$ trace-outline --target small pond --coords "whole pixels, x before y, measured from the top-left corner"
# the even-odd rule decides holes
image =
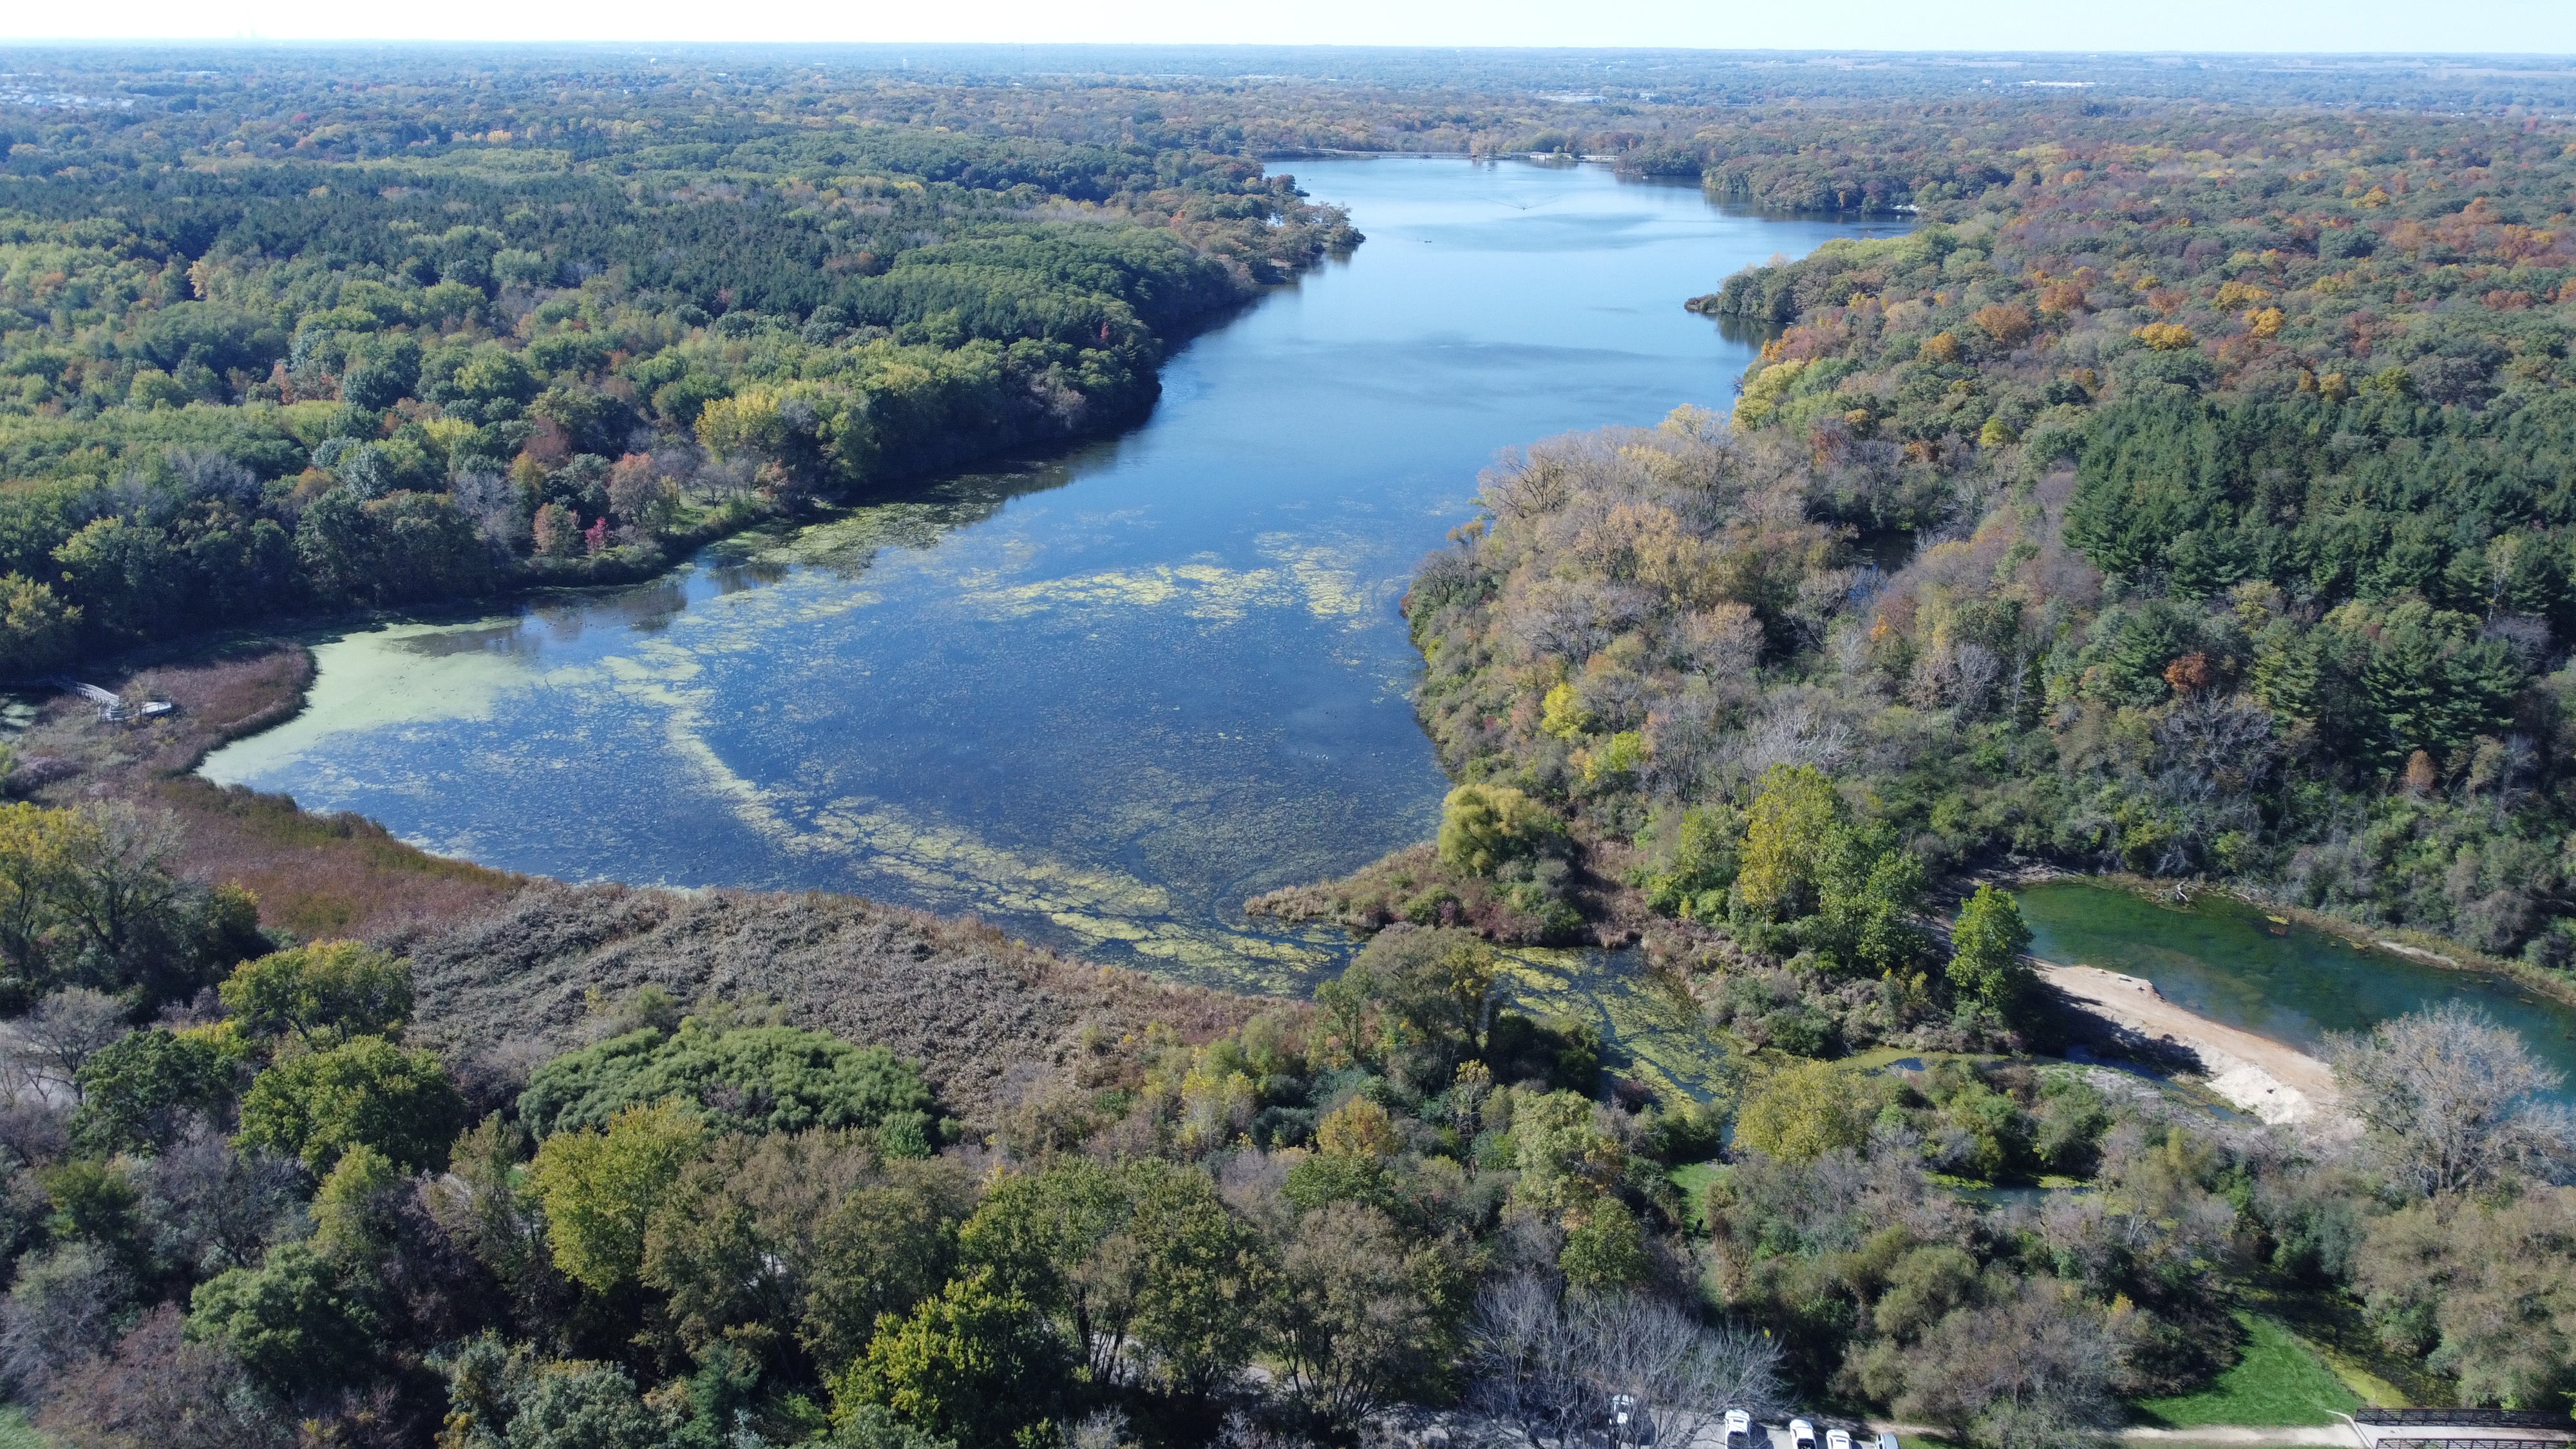
[[[2353,1032],[2451,997],[2470,1000],[2522,1035],[2537,1055],[2576,1084],[2576,1012],[2503,974],[2451,969],[2269,917],[2262,909],[2217,892],[2198,893],[2185,902],[2151,898],[2100,883],[2052,881],[2016,893],[2034,936],[2032,954],[2049,962],[2092,966],[2145,978],[2167,999],[2202,1016],[2286,1043],[2314,1050],[2327,1032]]]

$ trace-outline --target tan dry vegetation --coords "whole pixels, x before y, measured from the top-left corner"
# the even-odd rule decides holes
[[[841,896],[727,891],[694,892],[538,882],[493,912],[407,943],[419,994],[415,1038],[439,1048],[473,1077],[498,1083],[598,1032],[592,1000],[620,1001],[653,984],[682,1001],[774,1002],[785,1021],[919,1060],[948,1109],[979,1127],[1070,1064],[1088,1027],[1114,1041],[1160,1023],[1191,1044],[1219,1036],[1272,1002],[1163,983],[1137,972],[1089,965],[1012,939],[996,928]]]
[[[420,994],[418,1037],[450,1054],[485,1094],[509,1090],[518,1073],[598,1030],[592,1000],[615,1002],[652,983],[686,1003],[711,999],[773,1002],[787,1021],[917,1058],[951,1110],[982,1126],[1037,1082],[1060,1075],[1089,1026],[1113,1041],[1158,1022],[1192,1044],[1225,1032],[1268,1003],[1160,983],[1140,973],[1090,965],[1013,940],[992,927],[836,896],[564,886],[427,854],[360,816],[307,813],[286,796],[214,785],[190,773],[213,747],[291,718],[313,676],[306,650],[263,646],[93,682],[178,704],[175,715],[131,728],[101,725],[89,704],[68,694],[49,701],[19,743],[18,792],[53,806],[115,796],[170,808],[185,827],[180,872],[196,881],[239,881],[260,899],[262,924],[303,937],[358,936],[412,955]]]
[[[215,785],[190,773],[213,748],[284,721],[299,709],[313,674],[312,656],[301,647],[263,645],[192,662],[92,680],[127,696],[168,699],[179,707],[171,716],[127,727],[102,725],[89,703],[67,693],[44,703],[37,720],[18,740],[17,792],[51,806],[113,796],[170,809],[185,827],[181,874],[203,882],[238,881],[259,899],[262,924],[303,936],[380,937],[459,918],[499,903],[524,884],[524,877],[422,853],[361,816],[306,813],[285,796]]]

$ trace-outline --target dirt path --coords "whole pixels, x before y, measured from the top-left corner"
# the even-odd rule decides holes
[[[2042,963],[2039,972],[2050,985],[2125,1031],[2188,1048],[2200,1058],[2210,1087],[2224,1098],[2268,1123],[2297,1123],[2336,1115],[2333,1075],[2325,1063],[2294,1048],[2200,1016],[2164,999],[2146,979],[2090,967]]]

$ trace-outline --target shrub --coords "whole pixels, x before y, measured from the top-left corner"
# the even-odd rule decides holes
[[[1737,1147],[1794,1162],[1807,1162],[1835,1149],[1860,1147],[1865,1141],[1880,1104],[1866,1078],[1827,1062],[1807,1062],[1776,1071],[1749,1093],[1738,1113],[1735,1140]]]
[[[873,1130],[889,1156],[927,1156],[934,1134],[933,1099],[916,1066],[879,1047],[857,1047],[821,1032],[781,1026],[721,1029],[689,1017],[674,1034],[642,1029],[557,1058],[536,1072],[518,1102],[523,1121],[540,1135],[603,1125],[621,1110],[677,1098],[694,1104],[710,1131],[764,1133],[822,1128]]]

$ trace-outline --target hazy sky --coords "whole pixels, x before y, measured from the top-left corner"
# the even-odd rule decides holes
[[[1612,46],[1903,50],[1924,49],[2463,52],[2576,53],[2576,3],[2566,0],[2163,0],[2151,5],[2032,0],[1842,0],[1831,5],[1724,0],[1302,0],[1292,3],[1192,0],[760,0],[435,0],[373,5],[356,0],[117,0],[87,5],[15,0],[0,15],[0,36],[19,38],[255,37],[272,39],[933,41]]]

